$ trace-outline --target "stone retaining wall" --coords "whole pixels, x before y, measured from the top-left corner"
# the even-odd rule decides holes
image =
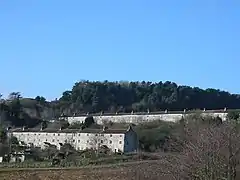
[[[122,115],[116,116],[118,115],[107,116],[103,116],[97,115],[99,116],[93,116],[94,119],[97,124],[102,124],[105,122],[111,122],[109,121],[116,123],[132,123],[136,124],[153,121],[158,120],[168,121],[175,122],[181,119],[182,117],[190,115],[191,114],[178,113],[180,114],[158,114],[140,115]],[[67,120],[70,124],[77,122],[83,123],[86,117],[87,116],[81,116],[79,117],[68,117]],[[224,113],[220,112],[222,113],[201,113],[201,115],[206,116],[212,116],[216,117],[218,116],[224,120],[226,120],[227,113],[226,112]]]

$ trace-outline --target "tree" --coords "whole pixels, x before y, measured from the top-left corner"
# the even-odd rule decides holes
[[[58,151],[56,146],[51,144],[52,145],[50,145],[43,151],[47,154],[47,158],[50,160],[55,156]]]
[[[20,99],[22,97],[20,92],[13,92],[9,94],[8,99],[11,100]]]
[[[60,152],[62,152],[66,154],[69,154],[71,152],[75,152],[75,151],[74,147],[70,144],[68,143],[63,144],[60,148]]]
[[[22,106],[20,102],[21,94],[18,92],[12,92],[11,94],[10,92],[9,99],[12,102],[9,105],[11,116],[13,116],[17,118],[19,118],[20,114],[22,111]]]
[[[192,122],[188,122],[184,127],[184,141],[182,151],[180,155],[166,159],[166,163],[167,171],[176,179],[213,180],[223,179],[234,180],[236,179],[236,169],[238,164],[239,164],[238,160],[240,156],[240,126],[234,122],[228,122],[221,124],[211,124],[201,121],[194,121]]]
[[[95,123],[94,118],[92,116],[88,116],[87,118],[86,116],[83,126],[86,128],[90,127],[91,125]]]
[[[0,94],[0,103],[1,103],[5,100],[1,97],[3,97],[3,94]]]
[[[230,120],[235,120],[235,121],[239,119],[240,117],[240,112],[238,111],[230,111],[232,112],[228,112],[227,119]]]
[[[3,127],[0,125],[0,143],[4,143],[7,139],[7,134]]]
[[[58,102],[61,109],[61,111],[68,113],[70,108],[72,112],[102,112],[100,111],[109,112],[117,111],[124,112],[130,112],[133,110],[134,112],[143,111],[147,112],[147,108],[151,111],[158,111],[167,109],[172,110],[195,109],[224,109],[224,107],[228,107],[229,109],[240,108],[240,95],[235,94],[231,94],[227,92],[214,89],[208,89],[204,90],[196,87],[182,86],[170,81],[154,83],[150,82],[112,82],[106,81],[102,82],[96,81],[80,81],[73,86],[72,90],[64,92]]]
[[[15,145],[19,145],[19,143],[18,139],[14,136],[12,136],[10,140],[11,144]]]
[[[102,146],[106,146],[107,148],[107,138],[103,135],[105,134],[91,134],[89,137],[89,142],[90,148],[96,151],[96,155],[98,156]]]
[[[71,124],[70,124],[68,128],[71,129],[81,129],[84,125],[84,124],[79,122],[75,122]]]
[[[173,131],[173,127],[171,123],[162,121],[156,121],[154,122],[150,122],[141,124],[136,126],[135,128],[138,135],[140,149],[149,152],[161,151],[165,149],[166,144]]]
[[[46,100],[43,96],[39,96],[35,97],[35,100],[41,104],[43,104],[47,101]]]

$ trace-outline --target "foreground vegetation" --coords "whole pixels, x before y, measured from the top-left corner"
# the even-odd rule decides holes
[[[24,163],[2,164],[1,167],[7,168],[27,167],[31,168],[50,167],[83,167],[89,165],[96,165],[115,164],[121,162],[131,162],[149,159],[146,164],[142,164],[138,168],[134,166],[128,169],[113,170],[105,169],[105,172],[110,172],[109,176],[114,178],[113,174],[123,175],[119,179],[128,177],[129,174],[137,176],[142,173],[138,170],[141,169],[155,168],[153,173],[152,169],[148,174],[139,175],[142,178],[149,179],[153,179],[160,176],[164,178],[190,180],[217,180],[221,179],[232,180],[236,180],[240,156],[240,123],[239,112],[233,111],[228,114],[227,122],[222,122],[221,118],[205,117],[201,117],[197,115],[188,116],[187,118],[175,123],[158,121],[133,126],[139,137],[139,153],[147,153],[147,155],[138,154],[136,155],[117,155],[106,153],[102,153],[92,150],[85,152],[76,151],[65,144],[60,151],[50,145],[43,151],[33,147],[30,150],[31,158]],[[184,86],[178,86],[174,83],[167,82],[163,83],[148,83],[144,82],[140,83],[135,82],[125,83],[101,82],[94,82],[82,81],[75,84],[72,90],[64,92],[62,97],[58,100],[47,102],[44,97],[39,96],[34,99],[30,99],[22,98],[20,93],[12,93],[10,97],[6,100],[1,100],[0,105],[0,119],[1,123],[0,132],[0,153],[1,155],[9,151],[9,143],[12,145],[10,150],[17,150],[20,143],[13,139],[7,141],[5,129],[8,124],[12,125],[16,127],[24,126],[33,127],[44,122],[44,118],[57,118],[63,113],[66,115],[71,115],[83,112],[97,112],[101,111],[110,112],[115,112],[148,111],[146,110],[155,111],[162,109],[181,110],[185,108],[192,109],[206,108],[209,109],[216,109],[225,107],[232,108],[240,108],[240,99],[239,95],[232,95],[226,92],[212,89],[202,90],[198,88],[192,88]],[[115,128],[124,127],[128,124],[116,124],[110,122],[106,125]],[[72,128],[89,126],[87,123],[79,125],[75,124],[67,127]],[[95,176],[85,172],[81,172],[88,175],[83,178],[90,179]],[[46,179],[41,173],[38,178]],[[97,171],[96,174],[102,174]]]
[[[160,177],[164,180],[172,179],[191,180],[217,180],[221,179],[232,180],[237,180],[239,177],[238,172],[239,168],[240,150],[240,120],[239,113],[231,112],[228,116],[227,121],[223,122],[220,118],[206,117],[195,115],[190,116],[176,123],[165,122],[159,121],[137,125],[133,127],[139,135],[140,145],[138,154],[120,155],[112,154],[106,149],[97,150],[78,151],[74,150],[70,145],[66,144],[59,150],[50,145],[44,150],[32,148],[31,158],[22,163],[14,163],[2,164],[1,167],[5,169],[12,169],[17,172],[11,172],[13,179],[23,177],[44,179],[51,178],[59,179],[63,177],[58,176],[52,177],[53,174],[61,173],[64,178],[75,179],[82,177],[82,179],[104,178],[119,179],[156,179]],[[18,171],[14,168],[57,168],[55,167],[68,168],[65,170],[42,170],[38,172],[34,171]],[[128,124],[117,124],[111,123],[107,124],[113,128],[126,127]],[[86,168],[84,169],[74,170],[74,168]],[[13,142],[17,145],[16,139]]]

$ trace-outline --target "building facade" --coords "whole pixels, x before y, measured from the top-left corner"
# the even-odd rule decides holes
[[[8,131],[8,136],[12,136],[16,137],[19,141],[28,145],[38,147],[45,148],[47,144],[55,145],[59,150],[62,144],[68,143],[72,145],[76,150],[97,149],[102,146],[106,146],[114,152],[133,152],[137,151],[138,147],[138,140],[136,132],[130,127],[124,130],[120,129],[109,129],[105,128],[101,129],[61,129],[57,130],[51,129],[45,128],[47,129],[13,129]]]

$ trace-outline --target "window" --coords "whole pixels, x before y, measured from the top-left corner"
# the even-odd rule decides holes
[[[95,136],[98,136],[98,134],[95,134]]]
[[[119,136],[122,137],[122,135]]]
[[[51,141],[54,142],[54,139]]]
[[[77,135],[80,136],[80,134]]]
[[[88,139],[87,142],[88,143],[89,143]]]
[[[35,133],[34,135],[36,135]]]
[[[119,141],[119,144],[122,144],[122,141]]]
[[[57,135],[60,136],[60,134]]]
[[[112,134],[110,134],[110,137],[112,137]]]
[[[55,136],[55,134],[52,135]]]
[[[46,133],[46,137],[48,134],[49,133]]]
[[[80,140],[77,141],[80,143]]]
[[[101,136],[104,136],[104,134],[101,134]]]
[[[72,141],[75,142],[75,140]]]
[[[48,141],[46,138],[46,143]]]
[[[101,143],[103,143],[103,140],[101,140]]]
[[[89,134],[86,135],[89,136]]]
[[[109,144],[112,144],[112,141],[110,139]]]

